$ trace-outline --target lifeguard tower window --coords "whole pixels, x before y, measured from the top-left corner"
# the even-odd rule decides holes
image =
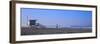
[[[36,25],[36,20],[30,20],[29,23],[30,26],[35,25]]]

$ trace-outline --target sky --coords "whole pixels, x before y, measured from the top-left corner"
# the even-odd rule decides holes
[[[33,19],[33,20],[36,19],[37,21],[37,23],[39,23],[48,27],[55,27],[57,24],[61,27],[76,27],[74,26],[79,27],[91,27],[92,25],[92,11],[76,10],[65,10],[51,9],[47,9],[33,8],[21,8],[21,26],[27,26],[28,20]]]

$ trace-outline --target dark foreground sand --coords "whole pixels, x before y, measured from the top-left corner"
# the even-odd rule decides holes
[[[58,28],[60,29],[52,28],[40,28],[42,29],[37,28],[33,28],[21,27],[21,35],[36,35],[49,34],[63,34],[67,33],[65,34],[74,33],[87,33],[92,32],[92,29],[90,28]]]

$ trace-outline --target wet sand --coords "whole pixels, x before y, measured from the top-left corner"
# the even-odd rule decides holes
[[[31,28],[25,27],[21,27],[21,35],[37,35],[50,34],[65,34],[78,33],[88,33],[92,32],[92,29],[90,28],[58,28],[60,29],[54,28]]]

